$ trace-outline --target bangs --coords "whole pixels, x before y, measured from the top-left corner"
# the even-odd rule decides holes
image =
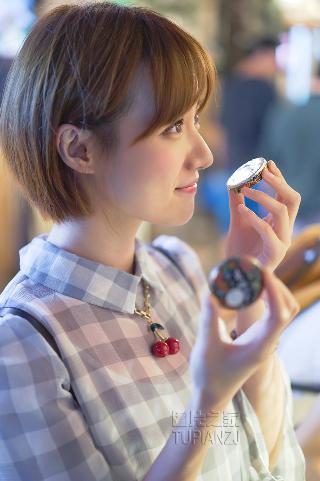
[[[203,48],[198,41],[171,21],[165,20],[165,29],[161,21],[154,22],[148,17],[142,30],[143,61],[149,66],[152,80],[154,97],[154,114],[148,127],[134,140],[133,144],[152,134],[156,130],[175,121],[197,104],[199,113],[204,108],[214,88],[216,81],[216,71],[209,55]]]

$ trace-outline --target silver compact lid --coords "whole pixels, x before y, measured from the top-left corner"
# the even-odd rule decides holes
[[[242,165],[228,178],[227,182],[227,186],[228,190],[238,188],[248,182],[262,171],[267,164],[266,158],[259,157],[251,160]]]

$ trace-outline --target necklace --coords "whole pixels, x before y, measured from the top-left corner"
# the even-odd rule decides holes
[[[157,340],[151,347],[152,354],[156,357],[164,357],[170,354],[176,354],[180,349],[180,341],[174,338],[168,337],[163,336],[158,330],[164,330],[164,328],[161,324],[153,322],[151,318],[151,308],[150,299],[149,286],[143,278],[142,280],[143,289],[144,297],[144,305],[143,309],[139,309],[135,308],[133,313],[142,317],[147,320],[149,327],[153,333]]]

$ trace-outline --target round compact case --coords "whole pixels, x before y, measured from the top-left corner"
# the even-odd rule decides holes
[[[267,162],[265,158],[260,157],[251,160],[242,165],[228,178],[227,183],[227,189],[230,190],[234,189],[240,192],[242,187],[246,186],[250,187],[262,180],[262,173],[265,168],[267,168]]]
[[[211,271],[209,275],[209,286],[212,293],[223,307],[230,309],[239,309],[247,307],[258,299],[263,289],[263,276],[260,264],[256,259],[245,256],[243,257],[233,257],[229,258]]]

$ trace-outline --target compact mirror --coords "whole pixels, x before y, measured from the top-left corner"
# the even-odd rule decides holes
[[[247,256],[241,257],[233,257],[229,258],[211,271],[208,278],[210,290],[216,297],[222,306],[229,309],[241,309],[251,304],[257,300],[261,294],[263,289],[263,276],[260,264],[257,259]]]
[[[240,192],[242,187],[246,186],[250,187],[255,184],[262,180],[262,174],[263,170],[267,167],[267,161],[263,157],[259,157],[251,160],[242,165],[231,175],[227,181],[227,186],[228,190],[235,189]]]

